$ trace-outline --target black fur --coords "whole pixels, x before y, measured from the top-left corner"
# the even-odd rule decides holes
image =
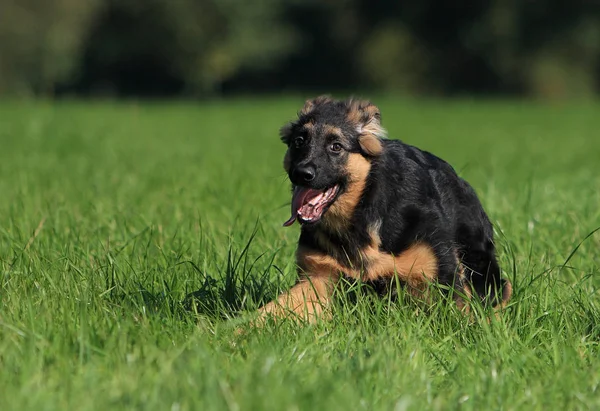
[[[309,185],[313,188],[323,189],[339,183],[341,195],[350,183],[346,166],[350,153],[359,153],[370,161],[370,169],[363,192],[344,232],[329,231],[323,220],[328,216],[326,210],[322,220],[302,226],[299,245],[326,252],[346,267],[361,265],[359,251],[370,242],[369,228],[377,223],[380,228],[381,250],[397,256],[417,242],[428,244],[433,249],[438,261],[438,281],[442,284],[460,288],[464,280],[458,277],[460,261],[465,268],[466,279],[484,302],[501,303],[505,280],[501,279],[499,266],[496,260],[492,226],[473,188],[457,174],[449,164],[432,154],[396,140],[381,139],[378,135],[382,148],[380,155],[366,155],[359,142],[362,128],[370,121],[375,122],[375,130],[381,130],[379,112],[374,106],[365,103],[357,109],[357,103],[352,101],[338,101],[324,98],[313,101],[297,120],[282,129],[282,139],[289,147],[289,177],[294,184]],[[298,180],[294,170],[300,167],[313,167],[315,179],[308,184]],[[326,235],[333,247],[326,250],[318,243],[316,232]],[[323,134],[330,125],[338,128],[344,133],[342,137]],[[342,153],[334,153],[329,148],[336,141],[343,145]],[[352,110],[362,110],[366,113],[360,116],[352,115]],[[295,141],[299,136],[305,140],[297,148]],[[303,126],[311,123],[309,130]]]

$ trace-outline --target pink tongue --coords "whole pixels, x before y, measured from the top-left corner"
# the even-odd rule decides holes
[[[309,188],[307,188],[296,186],[293,193],[291,207],[291,216],[282,226],[291,226],[295,221],[298,215],[298,211],[309,199],[314,197],[320,193],[320,191]]]
[[[292,225],[295,222],[296,218],[296,214],[292,214],[292,216],[287,221],[283,223],[283,226],[287,227]]]

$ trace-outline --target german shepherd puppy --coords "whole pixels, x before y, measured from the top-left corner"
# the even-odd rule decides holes
[[[291,217],[283,225],[290,226],[297,220],[302,226],[296,257],[299,273],[297,285],[260,309],[261,314],[279,317],[293,313],[306,320],[312,320],[324,310],[339,279],[343,276],[381,284],[399,280],[411,294],[423,296],[430,282],[437,282],[454,290],[453,296],[461,308],[471,298],[479,298],[482,303],[494,306],[504,305],[510,298],[512,291],[510,282],[502,278],[495,254],[492,226],[475,192],[467,182],[459,177],[448,163],[431,154],[397,140],[388,140],[381,124],[380,110],[368,101],[348,100],[340,102],[325,95],[306,102],[296,119],[281,129],[281,139],[288,147],[284,160],[284,167],[292,183]]]

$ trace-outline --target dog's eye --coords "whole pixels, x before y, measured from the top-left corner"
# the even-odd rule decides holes
[[[342,149],[343,148],[341,144],[339,143],[333,143],[330,147],[330,149],[332,152],[339,153]]]
[[[294,139],[294,143],[295,147],[299,148],[300,147],[303,145],[305,140],[304,137],[300,136],[299,136]]]

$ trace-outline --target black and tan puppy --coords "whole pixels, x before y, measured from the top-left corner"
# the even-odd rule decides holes
[[[291,217],[284,225],[289,226],[297,220],[302,225],[297,254],[299,277],[297,284],[277,299],[261,308],[261,313],[282,316],[293,313],[310,320],[323,311],[338,280],[343,276],[380,283],[398,279],[412,294],[422,294],[430,282],[435,281],[454,289],[457,303],[463,306],[466,298],[477,297],[485,304],[496,306],[506,303],[511,296],[511,283],[501,277],[495,254],[492,226],[474,191],[468,183],[459,177],[448,163],[429,153],[395,140],[388,140],[382,127],[379,108],[369,102],[353,100],[337,101],[325,96],[306,102],[297,119],[282,128],[281,139],[288,147],[283,164],[293,185]]]

